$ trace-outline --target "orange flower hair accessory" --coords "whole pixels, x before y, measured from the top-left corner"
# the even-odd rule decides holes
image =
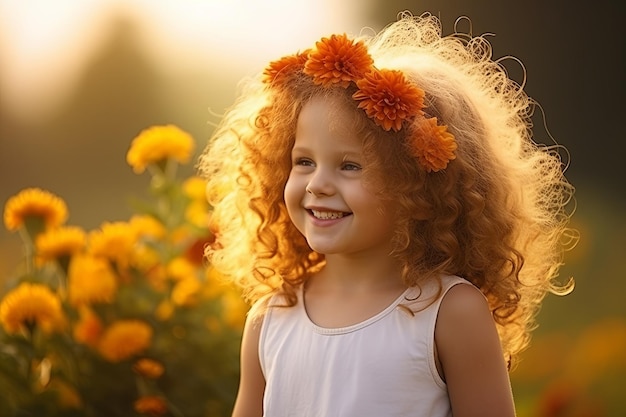
[[[316,49],[310,53],[304,67],[304,73],[313,77],[314,83],[326,87],[339,85],[345,88],[352,82],[362,78],[364,74],[372,68],[373,64],[373,60],[369,54],[365,45],[361,42],[355,42],[344,35],[333,35],[329,38],[324,38],[316,43]]]
[[[282,79],[284,79],[297,72],[303,69],[306,61],[307,61],[310,50],[303,51],[304,52],[286,56],[278,60],[271,62],[266,68],[263,73],[264,78],[263,79],[265,83],[270,84],[274,83]]]
[[[425,101],[425,92],[407,78],[401,71],[389,69],[377,69],[364,43],[360,41],[354,42],[344,34],[322,39],[316,43],[315,48],[271,62],[263,73],[263,82],[271,86],[286,86],[285,81],[295,74],[302,73],[311,77],[314,84],[327,88],[333,87],[354,88],[352,98],[358,103],[357,107],[364,110],[367,116],[384,130],[398,132],[406,125],[410,130],[406,139],[409,151],[428,172],[436,172],[446,168],[449,162],[454,159],[457,146],[454,136],[449,132],[446,125],[439,125],[436,117],[426,119],[424,115]]]
[[[370,71],[362,79],[355,81],[359,90],[353,94],[353,98],[359,102],[358,107],[364,109],[367,115],[386,131],[392,130],[399,131],[402,127],[403,121],[423,113],[424,101],[424,91],[406,80],[402,72],[388,69]]]
[[[428,172],[436,172],[445,168],[450,161],[456,158],[455,153],[457,145],[453,135],[448,131],[446,125],[439,125],[436,117],[421,120],[413,133],[408,138],[408,144],[412,154],[426,170]]]

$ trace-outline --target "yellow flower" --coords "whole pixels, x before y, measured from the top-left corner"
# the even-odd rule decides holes
[[[177,161],[182,164],[187,163],[194,148],[194,140],[190,134],[173,125],[164,125],[162,126],[154,126],[143,130],[138,136],[134,138],[127,154],[127,161],[136,173],[142,173],[148,165],[161,162],[170,158]]]
[[[35,243],[38,257],[43,260],[48,261],[71,256],[79,252],[85,247],[86,239],[86,234],[82,228],[74,226],[63,227],[50,229],[38,236]]]
[[[73,336],[75,340],[88,346],[95,348],[97,345],[101,335],[103,327],[100,318],[89,308],[83,305],[79,310],[79,320],[74,327],[73,332]]]
[[[189,278],[195,277],[196,270],[194,266],[190,261],[185,258],[181,257],[177,257],[168,263],[167,268],[167,272],[169,277],[177,281]]]
[[[170,233],[168,237],[170,242],[177,246],[181,246],[185,245],[191,241],[194,237],[195,232],[189,225],[185,224],[173,229]]]
[[[113,301],[117,290],[117,279],[108,262],[104,259],[85,254],[81,254],[73,257],[70,262],[68,273],[68,280],[69,302],[76,306],[95,303],[109,303]]]
[[[129,222],[131,226],[136,232],[138,236],[142,237],[146,237],[156,239],[160,239],[165,236],[166,230],[163,224],[152,216],[144,215],[134,215]]]
[[[135,249],[131,262],[131,265],[138,270],[147,281],[158,291],[164,291],[166,288],[167,275],[165,266],[161,262],[160,254],[152,247],[145,245],[141,245]]]
[[[111,362],[120,362],[142,352],[150,346],[153,332],[152,328],[144,321],[132,320],[119,320],[110,325],[105,331],[101,338],[98,346],[98,350],[105,359]]]
[[[134,247],[137,241],[137,231],[129,222],[106,222],[102,224],[99,230],[92,231],[89,236],[89,243],[91,252],[95,255],[104,257],[117,262],[120,267],[126,267],[132,258]]]
[[[207,181],[200,177],[196,176],[192,176],[185,180],[182,185],[184,194],[193,200],[199,200],[207,203],[206,190]]]
[[[64,325],[65,319],[63,314],[60,300],[56,294],[51,291],[49,287],[41,284],[23,283],[16,288],[6,294],[0,305],[0,321],[7,333],[15,334],[33,327],[38,327],[47,332],[58,330]]]
[[[142,358],[136,362],[133,366],[133,370],[138,374],[151,379],[157,379],[163,374],[164,370],[164,366],[160,362],[147,358]]]
[[[197,200],[189,203],[185,211],[185,219],[191,224],[199,228],[207,229],[209,225],[210,216],[208,203]]]
[[[172,317],[174,311],[174,307],[173,303],[169,300],[163,300],[157,307],[155,311],[155,317],[161,321],[165,321]]]
[[[23,190],[13,197],[9,198],[5,206],[4,215],[4,224],[9,231],[13,231],[17,230],[23,226],[28,219],[37,219],[42,220],[46,228],[56,227],[64,223],[68,216],[68,212],[66,204],[62,199],[51,193],[38,188],[28,188]]]
[[[140,414],[144,414],[152,416],[156,416],[165,415],[168,410],[166,401],[162,397],[158,396],[143,396],[134,402],[134,410]]]
[[[202,287],[201,282],[195,276],[178,281],[172,291],[171,297],[174,304],[180,306],[193,306],[198,300],[198,295]]]

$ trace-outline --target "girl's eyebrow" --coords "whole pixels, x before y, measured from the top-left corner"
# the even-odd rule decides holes
[[[359,159],[361,156],[361,154],[356,152],[345,152],[342,158],[342,162],[344,162],[349,159]]]

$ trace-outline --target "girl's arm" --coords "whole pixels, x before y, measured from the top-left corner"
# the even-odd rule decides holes
[[[515,410],[509,378],[496,328],[486,300],[478,290],[468,285],[456,285],[448,291],[442,302],[435,331],[435,338],[437,353],[447,385],[454,417],[515,417]]]
[[[232,417],[261,417],[263,414],[263,397],[265,386],[265,381],[260,364],[259,357],[259,340],[262,320],[258,317],[253,317],[249,316],[244,327],[241,350],[240,369],[241,367],[239,388],[232,415]]]

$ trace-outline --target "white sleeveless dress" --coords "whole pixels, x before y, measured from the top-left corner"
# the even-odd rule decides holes
[[[279,307],[269,308],[263,320],[259,348],[260,362],[265,378],[264,417],[409,417],[448,417],[452,415],[446,386],[436,370],[434,351],[434,329],[442,298],[449,289],[458,284],[472,285],[460,277],[448,276],[442,278],[441,293],[433,303],[440,289],[436,282],[420,288],[409,288],[382,312],[360,323],[342,328],[323,328],[314,324],[308,317],[302,301],[302,292],[295,307]],[[400,304],[418,312],[412,317]]]

